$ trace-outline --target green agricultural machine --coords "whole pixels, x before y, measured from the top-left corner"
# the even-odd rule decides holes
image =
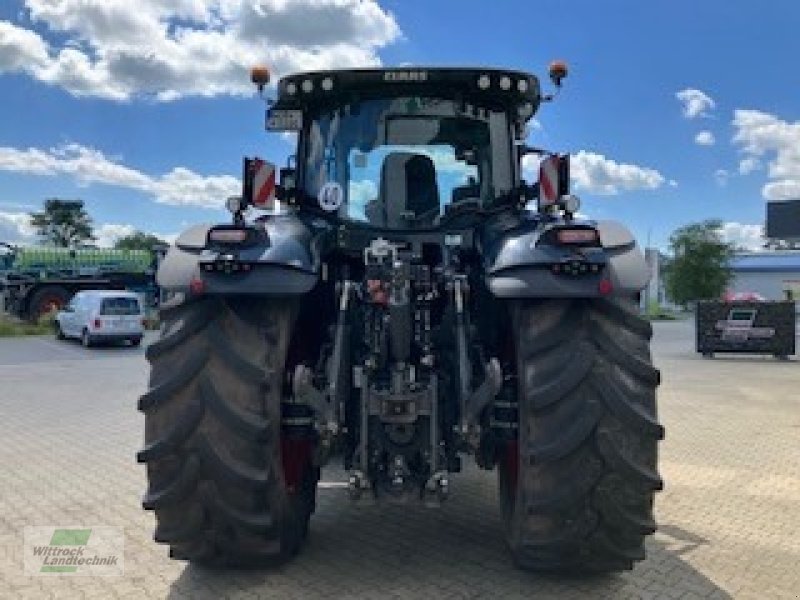
[[[0,292],[4,297],[4,305],[7,311],[21,318],[35,320],[45,314],[63,307],[76,292],[89,289],[127,289],[145,294],[151,305],[155,301],[157,294],[155,279],[156,262],[154,253],[144,250],[84,249],[73,249],[37,246],[17,247],[0,243]]]

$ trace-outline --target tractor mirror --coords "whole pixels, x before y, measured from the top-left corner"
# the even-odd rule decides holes
[[[243,190],[242,197],[245,205],[251,205],[257,208],[267,210],[274,208],[276,196],[275,165],[259,158],[245,158],[243,169]]]
[[[561,197],[569,194],[569,181],[570,175],[569,164],[569,155],[560,155],[554,154],[544,158],[540,164],[539,171],[539,208],[542,209],[559,204]]]

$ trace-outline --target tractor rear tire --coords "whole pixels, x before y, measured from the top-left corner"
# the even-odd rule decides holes
[[[146,463],[149,486],[142,503],[145,509],[155,511],[157,525],[153,539],[170,546],[170,557],[212,567],[258,567],[279,564],[297,554],[307,534],[309,518],[314,508],[318,471],[305,461],[297,485],[287,485],[282,461],[281,410],[286,356],[294,317],[293,305],[287,300],[236,297],[183,299],[179,296],[161,307],[161,338],[147,348],[146,355],[151,364],[150,389],[140,398],[139,408],[145,415],[145,447],[136,455],[139,462]]]
[[[660,381],[659,371],[652,366],[649,348],[652,329],[633,303],[623,299],[571,300],[520,301],[512,309],[516,354],[519,427],[517,440],[509,444],[499,461],[499,494],[507,541],[517,566],[534,570],[582,572],[613,572],[631,569],[635,561],[644,559],[644,538],[657,530],[652,511],[654,492],[664,487],[657,471],[657,441],[663,438],[663,428],[657,420],[655,391]]]
[[[63,308],[69,301],[71,296],[70,292],[64,287],[57,285],[45,285],[32,294],[28,307],[28,317],[30,321],[35,322],[48,315]]]

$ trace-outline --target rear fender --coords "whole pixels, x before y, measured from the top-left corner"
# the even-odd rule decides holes
[[[275,215],[250,226],[259,231],[258,241],[245,247],[223,249],[208,245],[208,234],[213,227],[207,224],[194,226],[180,235],[161,262],[157,274],[157,283],[165,290],[175,292],[187,292],[200,287],[205,294],[297,295],[309,292],[318,282],[320,267],[318,239],[304,223],[292,215]],[[209,270],[208,265],[214,265],[229,257],[233,258],[230,264],[237,264],[235,272]],[[243,265],[249,265],[244,271]]]
[[[630,297],[639,293],[648,283],[650,276],[643,254],[629,230],[615,221],[579,222],[575,225],[590,225],[598,230],[600,247],[580,250],[581,257],[589,266],[598,265],[599,272],[576,276],[571,276],[553,273],[552,266],[556,263],[569,262],[572,256],[577,256],[576,251],[569,247],[539,243],[547,227],[525,232],[516,232],[501,239],[489,257],[487,267],[487,287],[498,298],[574,298],[608,296],[621,296]]]

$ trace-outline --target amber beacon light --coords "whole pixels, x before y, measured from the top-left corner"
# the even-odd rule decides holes
[[[251,79],[252,83],[256,85],[260,91],[269,83],[270,79],[270,73],[269,69],[265,66],[254,66],[251,70]]]
[[[559,60],[555,60],[550,63],[549,68],[549,76],[554,85],[560,87],[563,79],[567,77],[568,69],[566,62]]]

